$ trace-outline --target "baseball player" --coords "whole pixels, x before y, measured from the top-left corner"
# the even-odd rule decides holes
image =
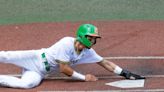
[[[5,75],[0,75],[0,85],[5,87],[22,88],[32,88],[38,86],[45,77],[48,74],[60,72],[65,74],[65,75],[69,76],[74,79],[82,81],[95,81],[99,79],[95,76],[91,74],[81,74],[71,68],[71,66],[87,63],[96,63],[100,65],[109,71],[121,76],[125,77],[127,79],[143,79],[145,78],[141,76],[130,72],[130,71],[125,70],[110,61],[106,60],[102,57],[96,53],[94,49],[92,49],[92,46],[96,44],[96,39],[101,38],[98,34],[98,30],[97,27],[91,24],[82,24],[78,29],[76,34],[76,38],[70,37],[65,37],[60,40],[49,48],[43,48],[38,50],[34,50],[14,51],[0,51],[0,62],[13,64],[22,68],[22,74],[21,78]]]

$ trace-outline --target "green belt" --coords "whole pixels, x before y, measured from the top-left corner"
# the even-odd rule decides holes
[[[43,61],[44,59],[43,63],[45,64],[45,68],[47,72],[50,71],[50,66],[46,58],[46,57],[45,53],[43,53],[41,54]]]

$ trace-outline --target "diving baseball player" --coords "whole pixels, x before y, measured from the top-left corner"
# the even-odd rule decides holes
[[[71,66],[79,64],[88,63],[96,63],[100,65],[109,71],[121,76],[125,77],[127,79],[145,79],[142,76],[135,74],[123,69],[110,61],[106,60],[102,57],[96,53],[94,49],[92,49],[92,46],[96,44],[96,39],[101,38],[98,34],[98,30],[97,27],[91,24],[82,24],[78,29],[76,34],[76,38],[70,37],[65,37],[60,40],[49,48],[45,48],[37,50],[14,51],[0,51],[0,62],[13,64],[22,68],[22,74],[21,78],[5,75],[0,75],[0,85],[5,87],[22,88],[32,88],[38,86],[45,77],[47,74],[51,74],[53,72],[57,73],[58,72],[64,73],[66,75],[78,80],[85,81],[94,81],[98,80],[95,75],[89,74],[81,74],[71,68]]]

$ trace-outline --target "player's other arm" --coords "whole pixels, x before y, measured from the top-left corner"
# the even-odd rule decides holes
[[[146,78],[139,75],[135,74],[131,72],[121,68],[117,65],[110,61],[104,59],[104,61],[103,59],[100,63],[99,61],[98,64],[105,68],[105,69],[109,71],[114,72],[114,73],[124,77],[127,79],[144,79]]]
[[[83,81],[96,81],[97,79],[94,75],[88,74],[84,75],[77,72],[72,69],[68,64],[64,63],[59,63],[60,68],[60,72],[63,73],[68,76],[73,77],[71,78]]]

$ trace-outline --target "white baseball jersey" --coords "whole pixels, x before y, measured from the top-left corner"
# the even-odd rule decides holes
[[[100,62],[103,58],[96,53],[92,48],[90,49],[85,49],[78,55],[75,50],[74,44],[75,40],[75,38],[71,37],[65,37],[56,43],[52,46],[51,47],[39,50],[34,50],[16,51],[0,51],[0,62],[6,63],[10,63],[18,66],[23,68],[24,72],[23,73],[22,78],[17,78],[10,76],[0,75],[0,84],[8,87],[23,88],[31,88],[38,85],[45,76],[46,75],[48,74],[49,75],[59,72],[59,64],[57,63],[57,59],[58,60],[69,63],[71,65],[69,66],[85,63],[91,63]],[[50,67],[50,71],[45,70],[47,69],[47,60]],[[45,55],[46,57],[46,64],[42,61],[45,61]],[[43,52],[44,54],[44,60],[43,57]]]
[[[85,49],[78,55],[75,50],[74,43],[76,39],[72,37],[64,37],[64,38],[60,40],[56,43],[50,47],[48,48],[44,48],[40,50],[34,50],[16,51],[0,51],[0,62],[9,63],[14,64],[23,68],[27,70],[39,72],[43,77],[46,73],[47,75],[47,71],[45,68],[45,63],[43,63],[43,59],[41,55],[43,53],[45,53],[45,55],[50,67],[50,72],[49,70],[48,74],[51,73],[59,72],[59,65],[57,61],[62,61],[67,63],[71,66],[79,64],[88,63],[94,63],[99,62],[103,60],[103,58],[96,53],[92,48],[90,49]]]
[[[58,60],[69,63],[70,65],[70,66],[79,64],[88,63],[92,63],[101,62],[99,61],[103,60],[103,58],[97,54],[94,50],[95,49],[90,48],[92,49],[87,49],[87,48],[85,49],[78,55],[75,50],[74,43],[76,39],[72,37],[65,37],[63,38],[56,43],[50,47],[45,49],[44,52],[46,53],[46,57],[48,61],[50,64],[50,66],[56,66],[57,64],[56,60],[57,61]]]

